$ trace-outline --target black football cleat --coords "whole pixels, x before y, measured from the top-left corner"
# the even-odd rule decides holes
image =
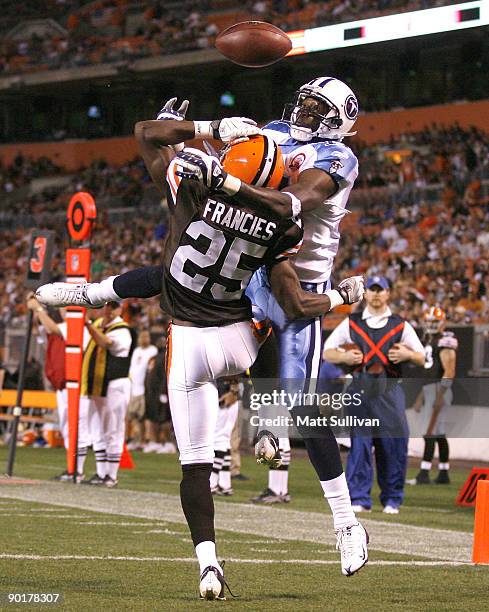
[[[82,485],[85,485],[100,486],[105,484],[105,479],[98,476],[98,474],[94,474],[90,479],[83,481]]]
[[[450,484],[450,480],[448,470],[440,470],[438,475],[436,479],[434,480],[435,484]]]
[[[429,476],[429,472],[426,470],[420,470],[416,477],[416,484],[419,485],[427,484],[431,484],[431,481]]]

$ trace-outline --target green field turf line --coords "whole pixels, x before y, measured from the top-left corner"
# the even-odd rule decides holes
[[[145,562],[159,562],[196,563],[195,557],[163,557],[157,556],[153,557],[101,555],[50,555],[16,554],[0,553],[0,559],[43,561],[62,561],[67,560],[90,561],[122,561]],[[334,560],[316,559],[317,560],[305,559],[257,559],[235,558],[227,558],[226,562],[253,564],[294,564],[317,565],[338,565],[338,561]],[[411,566],[430,567],[471,566],[471,563],[455,561],[423,561],[411,560],[405,561],[375,560],[369,562],[368,566]]]

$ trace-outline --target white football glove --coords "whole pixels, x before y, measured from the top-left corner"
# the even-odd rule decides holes
[[[214,138],[221,140],[223,142],[227,143],[241,139],[246,140],[249,136],[253,136],[261,133],[261,130],[257,126],[256,122],[251,119],[244,117],[233,117],[214,121],[211,123]]]
[[[183,121],[185,118],[187,110],[189,105],[189,100],[184,100],[176,111],[173,107],[176,101],[177,101],[177,97],[173,97],[166,102],[163,107],[158,113],[155,120],[172,120]],[[172,145],[173,151],[178,152],[184,149],[184,142]]]
[[[197,180],[203,183],[206,187],[212,191],[217,191],[222,187],[228,175],[223,169],[219,158],[205,153],[200,150],[192,148],[186,148],[177,154],[176,158],[178,169],[176,174],[184,178]]]
[[[363,276],[353,276],[341,281],[338,285],[336,289],[342,298],[345,305],[346,304],[352,304],[363,299],[365,289]]]

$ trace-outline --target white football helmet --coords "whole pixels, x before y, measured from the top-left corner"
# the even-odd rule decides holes
[[[290,133],[293,138],[301,142],[308,142],[314,138],[338,140],[342,140],[345,136],[351,136],[357,133],[350,131],[358,116],[359,107],[357,99],[350,87],[340,80],[333,77],[324,76],[316,78],[301,86],[297,93],[293,103],[286,105],[282,119],[290,123]],[[326,110],[322,113],[306,108],[303,103],[306,98],[310,98],[326,104]],[[301,117],[313,117],[317,119],[311,127],[302,125]]]

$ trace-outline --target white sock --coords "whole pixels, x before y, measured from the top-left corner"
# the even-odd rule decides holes
[[[107,476],[108,476],[113,480],[117,480],[117,477],[120,463],[121,455],[120,453],[113,453],[107,455],[106,471]]]
[[[450,465],[448,462],[444,463],[443,462],[439,462],[438,466],[439,470],[444,470],[448,471],[450,469]]]
[[[95,457],[96,461],[96,470],[97,474],[101,479],[105,478],[107,471],[107,458],[105,448],[100,450],[94,450]]]
[[[280,495],[281,485],[281,472],[276,469],[270,469],[268,475],[268,486],[275,494]]]
[[[77,465],[76,470],[78,475],[79,474],[80,475],[84,473],[84,465],[88,451],[88,447],[84,447],[82,448],[78,448],[77,453]]]
[[[87,289],[87,295],[90,301],[95,304],[121,299],[115,291],[113,287],[113,282],[116,276],[111,276],[98,283],[89,283]]]
[[[227,489],[231,488],[231,474],[229,470],[224,470],[224,469],[220,471],[218,481],[219,479],[219,486],[223,489]]]
[[[218,486],[219,482],[219,472],[217,472],[213,471],[212,473],[211,471],[210,481],[210,485],[211,489],[213,489]]]
[[[271,469],[269,472],[269,488],[275,493],[279,495],[283,495],[288,493],[288,470],[275,470]]]
[[[209,565],[216,567],[222,573],[223,573],[222,569],[217,560],[216,553],[216,547],[215,542],[209,541],[205,541],[199,543],[195,548],[196,553],[198,560],[200,568],[200,573],[202,573],[206,567],[211,566]]]
[[[333,479],[326,481],[321,481],[321,486],[324,492],[324,496],[327,500],[330,506],[333,515],[334,529],[337,530],[358,523],[358,522],[352,509],[350,496],[345,475],[343,472],[341,475]]]
[[[428,471],[431,470],[432,464],[432,462],[430,461],[426,461],[422,460],[421,463],[420,469]]]

